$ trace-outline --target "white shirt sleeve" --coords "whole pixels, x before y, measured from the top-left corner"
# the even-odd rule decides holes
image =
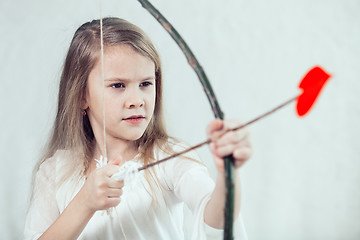
[[[58,218],[59,214],[59,210],[57,205],[56,196],[56,188],[57,188],[55,179],[56,167],[56,160],[53,158],[51,158],[42,163],[35,177],[34,187],[30,207],[27,214],[24,232],[24,239],[38,239],[54,221]]]
[[[174,161],[174,167],[173,169],[175,178],[174,187],[174,192],[177,197],[185,202],[185,203],[193,213],[194,224],[191,238],[195,240],[209,239],[206,233],[206,229],[211,227],[207,225],[204,221],[204,211],[207,204],[210,199],[212,192],[214,188],[214,183],[210,177],[207,170],[205,166],[190,160],[184,159]],[[219,239],[222,234],[222,230],[212,231],[212,235],[215,235],[215,239]]]
[[[197,155],[191,153],[186,156],[192,159],[192,160],[181,157],[171,160],[164,164],[166,177],[168,179],[167,184],[174,192],[177,198],[181,199],[189,208],[193,215],[194,222],[192,235],[191,239],[198,240],[223,239],[223,229],[216,229],[209,226],[204,222],[204,212],[206,205],[210,199],[212,193],[215,186],[214,182],[209,175],[208,170],[198,159],[199,159]],[[236,228],[237,235],[236,239],[246,240],[246,233],[240,217],[233,226]],[[183,150],[181,149],[173,149],[176,151]]]

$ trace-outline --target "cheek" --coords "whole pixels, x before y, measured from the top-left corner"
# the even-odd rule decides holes
[[[101,111],[103,102],[102,99],[98,99],[95,94],[89,94],[89,97],[87,98],[87,102],[90,109],[94,114],[96,114]]]
[[[102,104],[102,89],[100,89],[100,92],[96,86],[92,86],[95,85],[91,82],[89,82],[88,85],[86,92],[86,100],[90,107],[91,106],[96,107],[96,105],[99,105],[99,102],[100,100]]]
[[[151,94],[150,92],[147,98],[148,106],[148,110],[152,110],[150,111],[153,112],[155,107],[156,97],[156,93],[155,88],[152,92],[151,90]]]

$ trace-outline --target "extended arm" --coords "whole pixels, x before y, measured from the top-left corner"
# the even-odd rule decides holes
[[[225,132],[226,130],[240,124],[237,122],[224,122],[218,119],[216,119],[210,123],[207,129],[207,133],[212,141],[210,148],[214,158],[215,164],[218,170],[218,174],[215,187],[210,199],[205,209],[204,216],[205,222],[210,226],[221,230],[224,226],[224,212],[226,187],[225,184],[225,176],[224,165],[222,157],[233,154],[234,159],[234,193],[235,197],[234,214],[234,219],[238,216],[240,211],[241,197],[241,190],[240,183],[239,168],[249,159],[252,154],[252,149],[249,138],[249,133],[245,128],[237,131]]]

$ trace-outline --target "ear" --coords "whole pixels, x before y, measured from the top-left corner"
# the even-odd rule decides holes
[[[88,104],[87,103],[87,95],[86,91],[85,91],[82,98],[80,102],[81,109],[85,110],[89,108]]]
[[[81,109],[85,110],[89,108],[89,107],[86,100],[82,100],[80,106],[81,104]]]

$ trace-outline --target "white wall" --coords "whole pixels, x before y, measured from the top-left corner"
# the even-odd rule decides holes
[[[179,1],[154,0],[152,1],[174,25],[187,41],[209,76],[227,118],[241,118],[244,122],[298,93],[297,84],[305,72],[314,65],[320,64],[333,75],[312,112],[302,120],[296,117],[293,105],[250,127],[255,154],[242,170],[243,199],[242,212],[250,239],[329,239],[360,239],[360,106],[359,102],[360,77],[360,0],[280,0],[268,1],[264,0],[244,1],[187,0]],[[32,169],[39,156],[54,117],[57,91],[56,87],[65,53],[75,29],[84,22],[99,17],[99,2],[82,0],[69,1],[51,0],[0,0],[0,28],[1,32],[0,57],[0,153],[1,159],[0,178],[0,239],[21,239],[30,186]],[[140,26],[150,35],[161,54],[165,71],[166,115],[170,134],[193,144],[203,140],[205,125],[213,117],[198,80],[173,41],[150,15],[134,0],[103,0],[103,15],[122,17]],[[206,147],[199,151],[213,172],[210,156]]]

